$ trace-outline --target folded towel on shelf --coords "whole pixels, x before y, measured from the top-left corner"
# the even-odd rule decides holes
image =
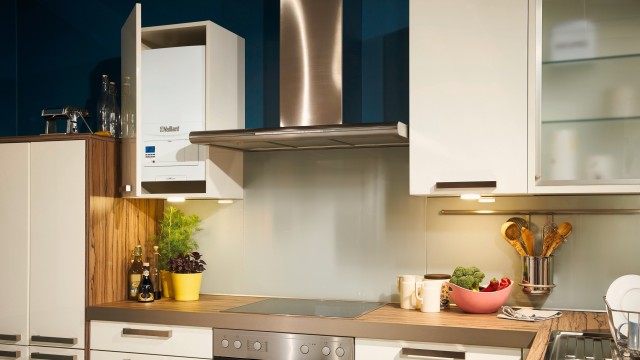
[[[560,311],[538,310],[527,308],[523,308],[516,310],[508,306],[501,306],[501,313],[497,315],[498,318],[532,322],[539,321],[560,317],[562,314]]]

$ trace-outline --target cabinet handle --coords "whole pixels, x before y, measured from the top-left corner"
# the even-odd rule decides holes
[[[77,338],[64,338],[58,337],[36,336],[31,336],[31,341],[36,342],[40,342],[51,343],[69,345],[73,345],[77,344]]]
[[[172,337],[172,330],[150,330],[144,329],[122,328],[122,337],[146,337],[157,338],[168,339]]]
[[[450,189],[471,188],[497,188],[497,181],[463,181],[461,182],[436,182],[435,187],[437,189]]]
[[[75,355],[60,355],[56,354],[36,353],[31,353],[30,359],[52,360],[76,360],[77,356]]]
[[[21,354],[21,352],[19,351],[0,351],[0,358],[7,358],[16,359],[20,358]]]
[[[466,359],[466,352],[447,351],[437,350],[424,349],[406,348],[401,348],[401,357],[423,358],[426,359]]]
[[[0,334],[0,340],[6,341],[10,341],[17,342],[21,340],[21,335],[17,334],[18,335],[6,334]]]

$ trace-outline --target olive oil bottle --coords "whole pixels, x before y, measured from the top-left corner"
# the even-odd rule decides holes
[[[142,245],[137,245],[133,252],[133,257],[134,259],[129,269],[128,274],[128,299],[134,301],[138,300],[138,294],[140,283],[142,279],[143,266],[142,259]]]

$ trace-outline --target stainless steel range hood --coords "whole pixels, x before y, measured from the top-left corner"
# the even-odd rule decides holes
[[[404,123],[369,123],[343,124],[343,33],[343,13],[342,0],[280,0],[280,128],[258,129],[193,131],[189,134],[191,143],[244,151],[265,151],[310,149],[408,146],[408,129]]]

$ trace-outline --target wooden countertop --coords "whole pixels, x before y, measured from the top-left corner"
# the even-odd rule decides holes
[[[419,311],[401,309],[398,304],[388,304],[355,319],[351,319],[233,313],[223,312],[223,310],[265,299],[260,297],[213,295],[201,295],[200,301],[180,302],[169,298],[151,303],[141,303],[126,301],[110,303],[87,308],[87,320],[101,320],[190,326],[298,333],[426,342],[459,343],[490,346],[524,348],[530,348],[527,360],[543,360],[550,332],[554,330],[589,331],[607,331],[606,313],[588,312],[564,312],[562,317],[540,322],[528,322],[500,319],[494,314],[467,314],[456,308],[449,309],[436,313],[423,313]]]

